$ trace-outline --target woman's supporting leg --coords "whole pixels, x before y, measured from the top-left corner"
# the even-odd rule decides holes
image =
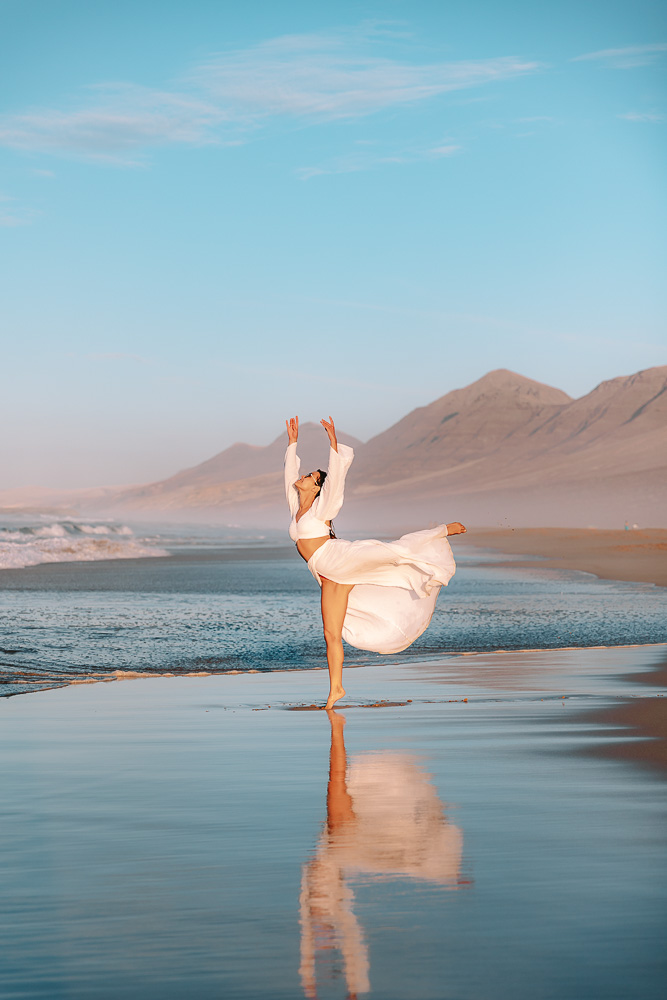
[[[342,673],[344,656],[342,642],[342,628],[347,608],[348,597],[353,585],[338,584],[325,578],[321,578],[321,607],[330,681],[330,691],[325,708],[329,709],[346,694],[342,684]]]

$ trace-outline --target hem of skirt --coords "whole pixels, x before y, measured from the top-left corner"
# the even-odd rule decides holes
[[[370,650],[366,647],[358,646],[348,640],[344,640],[354,648],[377,653],[378,655],[387,656],[396,655],[404,651],[408,648],[426,631],[430,624],[432,615],[423,627],[411,640],[404,631],[397,626],[399,632],[401,632],[406,640],[405,644],[393,649],[386,651],[381,651],[376,649]]]

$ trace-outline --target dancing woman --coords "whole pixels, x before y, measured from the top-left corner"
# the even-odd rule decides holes
[[[408,647],[429,625],[441,585],[446,585],[455,572],[455,563],[446,536],[466,532],[465,526],[456,522],[405,535],[396,541],[387,543],[375,540],[346,541],[335,537],[331,523],[343,504],[345,478],[354,456],[353,449],[337,442],[333,419],[320,421],[330,441],[328,472],[318,470],[299,477],[300,461],[297,455],[298,417],[286,420],[288,443],[285,459],[285,489],[292,519],[288,532],[321,588],[321,607],[330,681],[330,691],[325,708],[329,709],[346,694],[342,684],[343,653],[342,638],[357,648],[384,653],[397,653]]]

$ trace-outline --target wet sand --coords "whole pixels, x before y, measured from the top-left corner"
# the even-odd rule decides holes
[[[3,814],[0,843],[5,891],[0,897],[3,944],[0,977],[6,996],[76,1000],[113,997],[227,999],[363,996],[441,1000],[442,996],[493,996],[495,1000],[559,1000],[570,995],[612,1000],[657,995],[664,975],[663,925],[667,879],[664,777],[635,752],[647,743],[634,728],[593,716],[662,699],[664,679],[665,645],[458,655],[423,664],[397,661],[346,671],[348,695],[339,713],[288,710],[320,703],[327,687],[325,670],[195,678],[161,678],[71,686],[0,702]],[[597,756],[612,747],[623,759]]]
[[[645,684],[650,688],[663,689],[642,697],[641,688],[636,688],[637,694],[631,700],[591,714],[590,721],[596,725],[606,725],[610,734],[616,734],[626,737],[619,742],[614,740],[596,746],[593,751],[597,755],[648,765],[667,773],[667,698],[663,692],[667,690],[667,658],[649,673],[635,675],[632,679],[634,685]]]
[[[575,529],[555,528],[478,529],[472,528],[465,537],[456,540],[456,545],[470,545],[498,550],[511,555],[526,555],[539,558],[528,562],[514,561],[507,565],[576,570],[593,574],[604,579],[650,583],[667,587],[667,529],[607,530],[588,528]]]

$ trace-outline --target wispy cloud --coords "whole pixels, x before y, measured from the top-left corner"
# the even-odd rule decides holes
[[[69,110],[34,110],[0,117],[0,144],[20,149],[82,154],[97,160],[128,161],[128,157],[148,146],[185,143],[200,145],[214,140],[209,129],[223,118],[221,111],[212,105],[185,95],[149,89],[128,84],[109,84],[89,87],[84,106]]]
[[[387,108],[419,102],[447,92],[469,88],[535,71],[539,65],[512,57],[502,57],[480,60],[418,64],[375,55],[364,32],[342,31],[337,33],[280,37],[238,52],[220,53],[198,69],[193,78],[200,87],[237,114],[254,116],[283,115],[326,120],[364,116]]]
[[[436,158],[449,157],[460,151],[462,147],[460,145],[452,144],[447,145],[440,145],[431,148],[425,152],[425,157],[430,158]]]
[[[31,224],[32,219],[22,215],[19,213],[10,211],[0,208],[0,227],[5,228],[15,228]]]
[[[22,206],[14,197],[0,193],[0,227],[5,228],[15,228],[30,225],[34,220],[37,213],[32,209]]]
[[[615,68],[628,69],[647,65],[655,61],[662,54],[667,51],[667,43],[654,43],[649,44],[607,49],[584,54],[574,57],[570,61],[574,62],[592,60],[602,61]]]
[[[100,353],[92,353],[84,355],[84,359],[97,362],[125,362],[129,361],[144,365],[148,365],[154,363],[149,359],[132,353],[120,352],[104,352]]]
[[[335,157],[324,164],[317,166],[298,167],[295,174],[302,180],[309,180],[317,176],[362,172],[381,166],[385,166],[411,164],[450,157],[460,152],[463,146],[453,143],[443,143],[422,148],[412,148],[391,152],[384,152],[379,149],[367,146],[346,155]]]
[[[68,107],[35,108],[0,116],[0,145],[31,151],[43,151],[124,164],[140,163],[144,150],[169,145],[199,146],[211,143],[236,143],[244,141],[248,133],[276,119],[296,119],[305,124],[367,116],[386,110],[412,106],[450,92],[484,86],[538,71],[538,64],[510,56],[475,60],[425,63],[415,60],[411,40],[390,25],[373,21],[358,28],[318,34],[283,36],[248,48],[217,53],[167,87],[154,89],[129,83],[106,83],[92,86]],[[405,58],[390,58],[378,52],[389,38],[393,51],[399,44]]]
[[[657,123],[664,122],[666,118],[665,114],[654,112],[635,112],[633,111],[617,115],[618,118],[634,122]]]

